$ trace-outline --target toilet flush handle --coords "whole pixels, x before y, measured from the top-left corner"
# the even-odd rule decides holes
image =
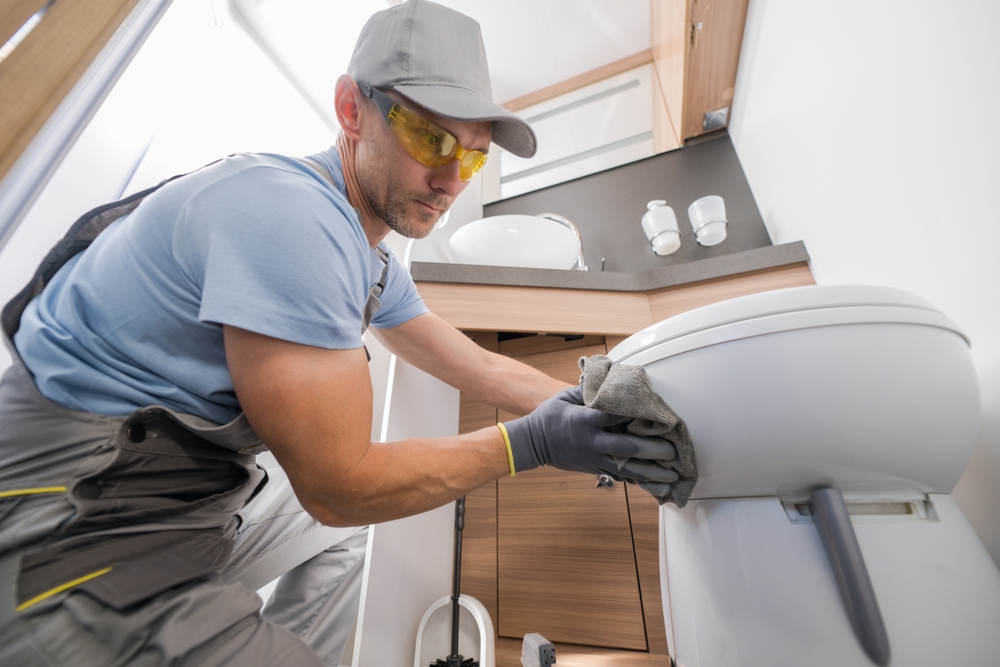
[[[878,604],[842,494],[834,488],[822,488],[812,492],[809,504],[825,550],[831,565],[852,627],[865,652],[875,664],[884,667],[890,663],[890,645]]]

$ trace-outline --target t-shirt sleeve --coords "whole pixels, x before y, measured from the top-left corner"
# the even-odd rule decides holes
[[[368,263],[363,232],[348,217],[348,205],[340,197],[293,172],[259,166],[213,183],[187,201],[174,241],[175,251],[201,289],[199,321],[230,325],[297,343],[332,349],[350,349],[362,346],[360,329],[367,292]]]
[[[401,324],[428,311],[417,290],[409,273],[396,258],[387,246],[383,245],[390,255],[386,286],[381,299],[382,305],[372,318],[372,326],[379,328],[391,328]]]

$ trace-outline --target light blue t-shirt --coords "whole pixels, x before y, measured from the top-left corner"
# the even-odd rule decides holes
[[[297,343],[331,349],[360,348],[362,319],[369,292],[380,276],[384,265],[368,244],[357,213],[348,202],[339,158],[334,148],[311,157],[330,169],[337,187],[292,158],[267,154],[235,155],[162,186],[129,215],[115,222],[85,251],[68,262],[25,310],[14,343],[44,396],[67,408],[120,417],[144,406],[156,404],[224,424],[241,412],[226,363],[222,323]],[[394,327],[427,311],[407,271],[391,255],[387,283],[371,326]]]

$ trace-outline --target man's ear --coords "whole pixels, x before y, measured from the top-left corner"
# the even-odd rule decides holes
[[[361,141],[362,107],[364,103],[364,96],[355,80],[346,74],[339,77],[335,91],[335,110],[337,119],[344,134],[350,139],[356,142]]]

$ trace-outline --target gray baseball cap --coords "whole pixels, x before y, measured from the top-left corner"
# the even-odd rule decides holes
[[[532,157],[536,150],[536,137],[529,124],[493,101],[486,54],[479,24],[475,20],[449,8],[426,0],[408,0],[401,4],[374,14],[362,29],[346,73],[356,80],[378,88],[394,90],[440,116],[463,121],[492,121],[492,142],[520,157]]]

